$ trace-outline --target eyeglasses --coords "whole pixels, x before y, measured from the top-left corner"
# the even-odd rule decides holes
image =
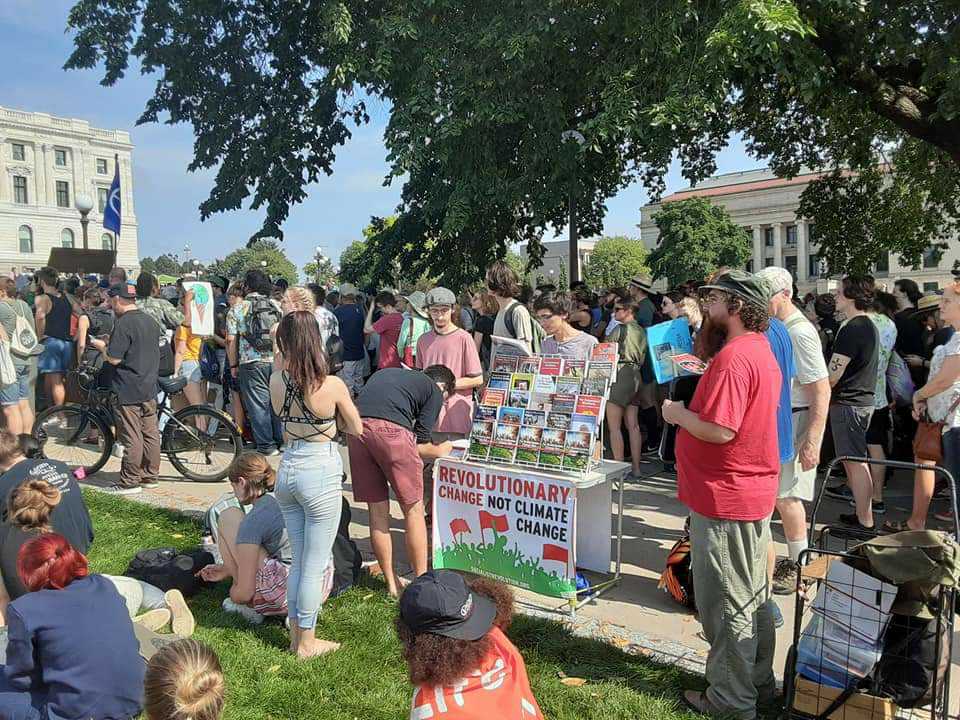
[[[538,322],[542,323],[546,322],[556,316],[554,314],[542,315],[538,314],[534,316]]]
[[[430,315],[442,315],[453,310],[451,306],[430,306],[427,310]]]

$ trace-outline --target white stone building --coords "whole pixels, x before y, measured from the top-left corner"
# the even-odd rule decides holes
[[[569,279],[569,243],[568,239],[543,242],[544,252],[541,266],[531,271],[534,278],[539,275],[543,275],[544,281],[557,284],[560,277],[561,264],[565,269]],[[578,246],[580,261],[580,274],[582,278],[584,268],[589,262],[591,254],[596,244],[596,239],[589,239],[579,238]],[[517,248],[525,263],[527,259],[525,243]]]
[[[54,117],[41,112],[26,112],[0,107],[0,163],[3,171],[0,177],[0,271],[7,273],[12,266],[21,271],[31,271],[46,265],[52,247],[84,247],[79,211],[75,207],[76,194],[87,193],[95,205],[88,216],[88,248],[93,249],[116,249],[117,265],[131,269],[139,267],[138,230],[133,199],[131,155],[133,147],[128,131],[92,128],[86,120]],[[113,177],[115,155],[119,156],[122,212],[119,244],[114,248],[114,235],[103,228],[103,210]]]
[[[663,198],[661,202],[644,206],[641,211],[641,239],[649,249],[656,247],[659,234],[653,218],[664,203],[696,197],[704,197],[727,210],[733,220],[751,233],[753,240],[753,255],[746,269],[751,270],[773,265],[785,267],[793,273],[801,293],[827,290],[827,283],[817,253],[815,224],[796,215],[800,196],[807,184],[819,176],[815,173],[805,173],[791,179],[777,178],[768,168],[714,176],[693,188],[684,189]],[[922,268],[901,267],[895,254],[879,258],[874,266],[874,274],[879,284],[892,288],[893,280],[900,278],[912,278],[925,291],[937,290],[952,280],[951,270],[955,259],[960,258],[960,248],[955,238],[939,259],[932,252],[925,255]]]

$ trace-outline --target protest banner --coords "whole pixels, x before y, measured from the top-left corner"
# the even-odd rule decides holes
[[[194,294],[191,304],[191,330],[194,335],[207,337],[214,335],[214,302],[211,284],[207,282],[183,281],[184,290],[193,290]]]
[[[441,459],[436,462],[433,502],[433,567],[462,570],[489,577],[551,597],[570,598],[576,595],[575,568],[575,522],[576,488],[564,479],[543,474]]]

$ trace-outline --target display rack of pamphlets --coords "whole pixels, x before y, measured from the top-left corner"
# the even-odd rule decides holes
[[[601,430],[608,394],[616,376],[618,361],[618,345],[605,342],[595,346],[588,360],[578,360],[549,355],[517,355],[515,344],[495,343],[489,378],[475,407],[469,445],[465,458],[471,461],[512,465],[569,475],[583,476],[599,467],[603,446]]]

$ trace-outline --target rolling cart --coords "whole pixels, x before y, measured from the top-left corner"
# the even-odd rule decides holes
[[[842,456],[830,462],[810,515],[810,548],[803,553],[797,586],[795,624],[784,672],[784,718],[814,720],[892,720],[897,717],[948,720],[956,587],[935,584],[924,599],[925,612],[921,617],[891,613],[898,587],[859,570],[865,567],[865,557],[852,551],[855,546],[878,537],[878,533],[830,525],[816,532],[817,519],[825,489],[839,463],[847,460],[905,470],[929,469],[947,480],[954,517],[952,532],[954,540],[960,539],[957,492],[953,476],[943,467]],[[890,696],[890,687],[896,688],[897,703]]]

